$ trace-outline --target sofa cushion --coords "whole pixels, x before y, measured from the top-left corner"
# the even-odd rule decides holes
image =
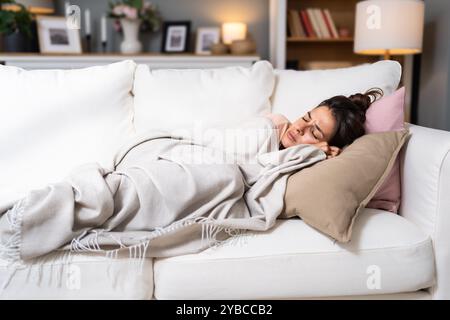
[[[291,175],[288,180],[284,200],[284,211],[280,216],[284,218],[298,216],[304,221],[318,230],[341,242],[348,242],[351,238],[353,225],[359,214],[376,193],[391,171],[399,153],[408,136],[408,130],[369,134],[364,135],[343,150],[341,156],[317,163],[310,167],[299,171]]]
[[[376,209],[365,209],[355,224],[352,241],[345,244],[339,244],[308,226],[301,219],[279,220],[273,229],[262,233],[250,233],[247,237],[232,239],[218,247],[208,249],[198,254],[194,254],[154,260],[155,299],[268,299],[361,295],[376,295],[389,293],[410,292],[433,286],[435,276],[434,259],[431,239],[413,224],[400,216]]]
[[[117,148],[134,134],[132,123],[133,109],[131,92],[135,65],[131,60],[109,65],[73,70],[44,70],[26,71],[16,67],[0,66],[0,177],[0,207],[3,202],[17,200],[31,189],[40,188],[49,183],[61,180],[76,166],[89,162],[98,162],[104,166],[108,166]]]
[[[385,97],[373,103],[367,111],[365,127],[366,133],[384,132],[404,129],[404,116],[405,86],[390,95]],[[383,184],[366,207],[380,209],[397,213],[400,205],[401,199],[400,166],[400,162],[398,158],[391,171]]]
[[[343,95],[347,96],[357,93],[363,93],[372,88],[377,87],[382,89],[385,95],[390,95],[396,90],[399,84],[401,76],[401,65],[395,61],[381,61],[373,64],[366,64],[354,67],[329,70],[297,71],[291,70],[276,70],[276,85],[274,93],[272,97],[272,113],[277,113],[285,115],[290,121],[294,121],[326,99],[338,95]]]
[[[9,278],[12,269],[8,266],[6,261],[0,260],[0,286],[7,284],[4,289],[0,291],[0,300],[5,299],[71,299],[151,299],[153,295],[153,259],[130,259],[128,254],[124,253],[113,259],[107,259],[103,253],[71,253],[72,258],[68,264],[67,255],[63,255],[59,252],[36,259],[20,268]]]
[[[198,70],[194,69],[182,70],[150,70],[148,66],[142,65],[137,67],[133,92],[135,96],[135,112],[134,123],[137,133],[141,133],[151,129],[157,129],[185,135],[200,133],[205,129],[219,126],[224,127],[233,126],[249,118],[270,112],[270,97],[273,91],[275,80],[272,66],[266,61],[261,61],[254,64],[251,68],[237,67]]]

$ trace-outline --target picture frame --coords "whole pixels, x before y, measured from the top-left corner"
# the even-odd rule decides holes
[[[162,50],[160,50],[164,53],[183,53],[188,52],[189,46],[191,23],[190,21],[168,21],[164,23],[163,30],[163,35]]]
[[[211,54],[211,47],[212,45],[220,42],[221,29],[218,27],[201,27],[197,29],[196,40],[196,47],[195,54]]]
[[[43,53],[66,54],[82,54],[82,49],[81,38],[79,29],[69,29],[67,23],[65,16],[37,16],[36,19],[40,52]]]

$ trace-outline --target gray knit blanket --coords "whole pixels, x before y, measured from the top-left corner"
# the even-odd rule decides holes
[[[129,250],[134,256],[147,257],[166,257],[198,252],[239,234],[246,230],[263,231],[270,229],[283,209],[283,199],[288,176],[292,173],[326,158],[325,154],[315,147],[305,144],[279,151],[276,130],[268,119],[260,117],[234,129],[218,129],[200,138],[184,138],[186,135],[151,131],[135,139],[118,152],[108,168],[92,163],[78,168],[62,181],[38,190],[31,191],[26,197],[0,212],[0,258],[12,263],[25,262],[58,250],[101,252],[110,257],[116,256],[120,250]]]

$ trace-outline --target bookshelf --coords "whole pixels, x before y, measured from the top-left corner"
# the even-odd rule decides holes
[[[355,65],[369,62],[374,62],[380,59],[378,56],[370,56],[358,55],[353,52],[353,39],[356,5],[359,0],[271,0],[271,61],[279,68],[283,69],[287,66],[294,69],[305,70],[311,69],[313,65],[320,66],[323,61],[323,66],[332,67],[335,62],[336,67]],[[309,8],[328,9],[336,26],[337,29],[346,28],[349,34],[347,36],[336,38],[321,38],[295,37],[289,36],[289,10],[294,10],[298,12]]]
[[[336,67],[345,67],[345,64],[358,65],[358,64],[375,62],[384,59],[380,56],[367,56],[354,54],[353,49],[354,42],[353,38],[356,8],[356,4],[361,0],[270,0],[270,60],[277,69],[285,69],[288,61],[298,60],[297,69],[304,70],[314,62],[316,67],[320,66],[324,69],[332,68],[334,63]],[[304,10],[307,8],[313,8],[328,9],[337,27],[344,27],[349,29],[350,33],[348,37],[336,39],[319,39],[299,37],[288,37],[288,10]],[[413,56],[393,56],[391,59],[398,61],[403,66],[403,71],[400,86],[405,86],[407,91],[405,105],[405,111],[406,121],[410,121],[411,106],[412,102],[413,72],[414,63]],[[292,64],[289,64],[289,68],[292,68]]]

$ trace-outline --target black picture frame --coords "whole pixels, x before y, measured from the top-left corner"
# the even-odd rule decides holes
[[[162,47],[161,52],[166,53],[184,53],[188,52],[189,48],[191,27],[191,21],[166,21],[163,25],[163,30]]]

